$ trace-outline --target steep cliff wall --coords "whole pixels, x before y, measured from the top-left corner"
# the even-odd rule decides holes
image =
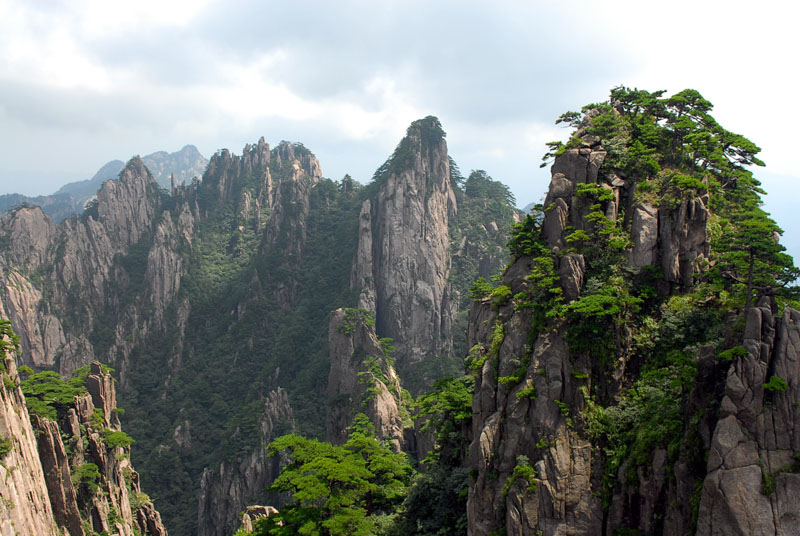
[[[326,253],[337,246],[333,243],[319,247],[320,233],[335,233],[337,229],[318,214],[334,200],[320,197],[321,170],[317,159],[301,145],[283,142],[272,150],[263,140],[245,147],[240,156],[223,149],[213,156],[202,183],[176,190],[171,201],[175,207],[163,233],[156,231],[148,257],[147,277],[160,281],[146,297],[147,320],[161,313],[166,329],[147,340],[118,339],[121,346],[129,342],[135,361],[126,380],[134,409],[128,414],[145,449],[144,476],[169,504],[161,510],[177,534],[227,534],[245,504],[268,500],[263,491],[277,472],[277,460],[266,456],[265,447],[276,434],[291,431],[296,397],[309,396],[309,389],[300,388],[298,373],[308,374],[320,362],[315,345],[315,317],[327,319],[327,313],[309,315],[309,302],[319,299],[319,287],[330,293],[327,278],[337,270],[346,275],[346,268],[332,268],[317,260],[337,258]],[[310,427],[319,422],[318,410],[301,424]],[[166,466],[172,466],[181,483],[163,473]],[[307,416],[312,411],[309,402],[299,403]],[[161,415],[158,424],[152,427],[149,414]],[[166,364],[167,375],[153,374]]]
[[[320,164],[305,146],[283,142],[271,149],[262,138],[236,155],[224,149],[213,156],[202,180],[160,191],[140,159],[132,159],[117,181],[107,182],[84,214],[54,226],[38,208],[21,208],[5,215],[0,223],[0,303],[21,336],[23,362],[37,370],[55,369],[64,377],[96,358],[117,368],[120,397],[127,409],[124,426],[138,439],[133,452],[144,479],[175,534],[195,534],[207,527],[220,533],[241,507],[238,500],[274,475],[273,466],[262,459],[264,437],[258,430],[265,399],[284,389],[301,433],[321,437],[327,432],[317,393],[326,391],[329,372],[329,311],[356,304],[358,291],[383,327],[371,336],[396,337],[397,360],[418,378],[418,387],[457,368],[454,323],[466,321],[459,313],[472,272],[490,275],[503,260],[504,230],[510,220],[488,215],[482,195],[468,196],[458,187],[464,181],[450,160],[437,119],[417,121],[373,184],[362,187],[348,177],[337,182],[322,178]],[[376,425],[399,445],[403,438],[398,413],[400,387],[379,378],[384,388],[369,411]],[[475,201],[475,235],[454,237],[457,198]],[[348,375],[370,371],[344,367]],[[453,257],[467,268],[452,269]],[[345,382],[331,389],[342,395]]]
[[[800,312],[788,308],[778,317],[773,304],[766,298],[748,312],[743,345],[747,352],[737,357],[728,370],[724,393],[709,452],[707,471],[700,498],[697,528],[697,535],[795,534],[800,532],[800,518],[796,507],[800,492],[800,423],[800,367]]]
[[[33,394],[39,412],[59,403],[58,413],[53,411],[54,420],[38,414],[29,414],[13,358],[5,358],[1,396],[4,403],[1,418],[3,439],[8,438],[8,448],[0,468],[5,474],[0,490],[4,511],[0,518],[3,534],[58,535],[82,536],[103,531],[127,536],[140,535],[167,536],[159,515],[140,487],[138,474],[134,471],[130,461],[128,436],[121,431],[118,419],[113,380],[96,361],[87,372],[82,391],[69,402],[63,396],[65,383],[51,378],[35,377],[23,382],[25,388],[42,394]]]
[[[375,314],[377,332],[382,336],[391,337],[398,343],[397,362],[401,372],[426,358],[433,358],[447,351],[447,344],[453,320],[448,306],[447,285],[450,267],[448,227],[457,210],[455,197],[450,180],[450,166],[444,134],[437,119],[430,117],[413,123],[384,170],[376,173],[378,190],[374,199],[365,201],[362,211],[360,243],[352,279],[354,287],[360,290],[359,306]]]
[[[15,364],[13,359],[3,357],[3,381],[0,387],[0,400],[2,404],[0,411],[0,440],[4,445],[0,470],[0,533],[4,536],[13,536],[18,534],[55,535],[61,535],[61,528],[56,524],[37,448],[37,437],[32,427],[23,395],[18,386],[18,378]]]
[[[627,382],[628,360],[624,355],[600,365],[603,338],[597,333],[585,332],[583,345],[576,343],[566,321],[551,322],[544,330],[536,309],[507,298],[505,302],[487,298],[472,307],[468,340],[477,369],[471,466],[479,471],[469,498],[470,534],[487,535],[503,526],[513,534],[602,534],[604,529],[613,531],[630,520],[650,531],[650,517],[659,507],[654,503],[677,493],[665,483],[664,451],[655,454],[654,469],[640,475],[640,485],[634,493],[622,491],[602,499],[604,470],[597,441],[586,429],[589,392],[609,402]],[[599,172],[607,153],[596,139],[589,138],[577,148],[567,150],[555,160],[541,224],[541,236],[552,255],[551,275],[565,304],[575,303],[586,290],[585,255],[574,250],[576,235],[583,242],[597,229],[599,212],[607,222],[616,222],[626,205],[634,212],[628,261],[634,270],[661,263],[664,278],[655,284],[663,292],[690,286],[693,274],[701,270],[708,251],[706,228],[708,196],[682,199],[675,208],[633,203],[633,189],[616,175],[604,175]],[[541,302],[545,297],[536,289],[545,261],[541,256],[521,256],[506,270],[501,285],[509,288],[508,296],[534,295]],[[515,475],[530,468],[536,476],[527,481]],[[622,467],[620,475],[622,489],[628,488]],[[601,191],[602,201],[584,194]],[[590,248],[585,254],[596,255]]]
[[[278,504],[280,498],[265,491],[279,473],[281,461],[279,457],[268,457],[267,446],[277,436],[294,431],[295,425],[286,390],[280,389],[269,393],[264,404],[264,409],[259,421],[260,435],[259,446],[247,455],[234,461],[223,461],[216,470],[206,468],[202,474],[198,513],[198,536],[223,536],[233,533],[241,522],[241,512],[249,505],[257,503]]]
[[[612,102],[587,108],[568,144],[558,148],[543,212],[527,217],[509,242],[514,258],[497,287],[487,286],[470,311],[468,366],[476,377],[470,466],[474,473],[467,508],[470,535],[509,534],[789,534],[799,530],[792,506],[798,493],[796,427],[798,313],[787,306],[777,318],[776,295],[784,301],[794,294],[782,287],[783,274],[797,273],[776,243],[769,218],[757,210],[759,199],[748,171],[723,151],[712,167],[688,144],[682,149],[682,131],[662,115],[642,119],[641,94],[619,87]],[[754,294],[755,234],[746,248],[734,249],[742,229],[767,233],[760,259],[770,265],[757,307],[748,308]],[[689,89],[673,100],[663,100],[664,109],[687,114],[684,99],[700,97]],[[704,114],[701,125],[716,124],[708,140],[730,135]],[[752,164],[755,148],[740,141]],[[636,137],[649,128],[653,138]],[[660,93],[647,96],[657,103]],[[706,114],[711,103],[700,104]]]
[[[391,363],[387,348],[382,345],[374,332],[374,320],[365,309],[339,309],[332,312],[329,331],[330,371],[328,379],[328,411],[326,425],[326,440],[334,444],[342,444],[348,440],[348,430],[356,413],[364,413],[372,422],[379,438],[391,441],[398,451],[405,447],[404,428],[410,427],[410,418],[404,405],[411,401],[405,400],[399,379]],[[404,411],[407,424],[402,421]]]
[[[148,334],[161,320],[142,318],[142,308],[153,305],[161,305],[177,292],[176,283],[182,275],[172,252],[168,251],[170,243],[190,239],[192,223],[188,207],[174,225],[162,211],[162,200],[149,173],[140,159],[134,158],[124,168],[118,181],[107,181],[98,193],[96,204],[81,217],[72,217],[55,228],[39,208],[22,208],[5,214],[0,225],[9,245],[2,259],[3,301],[4,311],[21,337],[24,363],[35,368],[58,366],[63,376],[88,363],[95,355],[117,365],[124,378],[130,348]],[[156,239],[151,260],[145,257]],[[145,268],[148,259],[153,266]],[[163,268],[178,269],[176,273]]]

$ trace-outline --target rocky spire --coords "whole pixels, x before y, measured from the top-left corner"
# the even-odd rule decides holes
[[[450,165],[444,133],[437,118],[429,117],[413,122],[390,160],[376,173],[377,193],[374,198],[365,201],[361,211],[358,250],[351,279],[353,287],[360,291],[359,306],[375,313],[377,333],[392,338],[397,342],[397,361],[400,372],[428,357],[440,355],[452,323],[448,313],[446,289],[450,268],[448,226],[457,211],[456,199],[450,180]]]

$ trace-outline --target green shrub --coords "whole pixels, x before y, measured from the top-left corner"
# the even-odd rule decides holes
[[[4,459],[7,454],[12,450],[13,446],[11,439],[0,436],[0,460]]]
[[[345,317],[342,323],[336,329],[341,333],[348,334],[352,334],[357,327],[358,323],[362,322],[368,326],[375,326],[375,321],[373,315],[368,310],[359,308],[345,308]]]
[[[494,286],[487,280],[483,277],[479,277],[469,288],[469,294],[471,299],[476,300],[480,300],[490,296],[494,289]]]
[[[491,296],[492,304],[497,307],[504,305],[508,302],[511,297],[512,291],[510,286],[505,285],[501,285],[493,289],[490,295]]]
[[[517,463],[513,470],[511,475],[507,479],[502,492],[505,498],[513,486],[518,483],[524,484],[526,492],[535,492],[538,484],[535,479],[536,475],[536,471],[532,466],[527,456],[519,455],[517,458]]]
[[[742,346],[736,346],[727,350],[720,352],[717,357],[721,361],[727,361],[725,362],[733,361],[737,357],[743,357],[749,354],[748,353],[747,349]]]
[[[120,447],[123,448],[128,448],[131,444],[135,442],[129,435],[124,432],[111,430],[106,428],[103,432],[103,440],[107,447],[112,448]]]
[[[93,463],[83,463],[75,468],[72,473],[71,478],[73,485],[77,487],[84,486],[89,490],[90,495],[94,495],[98,487],[101,474],[97,465]]]
[[[788,386],[786,381],[780,377],[774,375],[770,377],[769,382],[762,384],[763,390],[771,392],[785,392]]]

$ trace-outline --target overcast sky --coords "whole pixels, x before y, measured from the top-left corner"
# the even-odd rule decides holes
[[[104,0],[0,0],[0,193],[46,194],[67,182],[91,177],[104,162],[195,144],[206,157],[223,147],[240,154],[242,146],[263,136],[273,146],[283,139],[302,142],[319,157],[324,175],[337,180],[347,172],[364,184],[392,151],[412,120],[432,114],[439,117],[448,135],[449,151],[464,173],[480,168],[509,185],[521,206],[542,198],[550,173],[538,168],[545,142],[566,135],[554,122],[560,113],[606,98],[611,87],[622,85],[672,93],[691,86],[716,105],[713,114],[723,126],[758,143],[767,167],[756,171],[769,192],[767,207],[786,231],[783,242],[800,255],[795,200],[800,190],[800,173],[797,162],[797,89],[800,85],[796,26],[800,9],[788,2],[632,1],[355,1],[139,0],[130,3]]]

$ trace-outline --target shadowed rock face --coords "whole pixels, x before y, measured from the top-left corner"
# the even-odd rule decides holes
[[[447,353],[452,323],[447,286],[450,268],[448,226],[456,211],[456,200],[450,181],[450,167],[444,135],[427,136],[428,129],[439,128],[436,118],[427,118],[413,123],[400,145],[374,199],[365,201],[361,214],[359,244],[352,278],[353,286],[360,291],[359,306],[375,314],[377,333],[394,339],[397,344],[397,361],[400,371],[429,357]]]
[[[87,381],[88,393],[77,397],[66,418],[56,422],[35,415],[29,416],[20,388],[10,389],[9,384],[18,382],[14,360],[6,359],[6,377],[12,381],[0,384],[0,435],[13,438],[11,450],[0,465],[0,493],[4,499],[1,503],[0,532],[4,535],[20,534],[84,536],[86,526],[95,532],[103,531],[129,536],[135,531],[142,535],[167,536],[159,515],[139,486],[139,478],[122,448],[106,445],[95,424],[95,407],[104,411],[103,427],[114,432],[121,432],[116,412],[114,384],[110,375],[103,373],[99,363],[93,363]],[[96,490],[90,497],[80,496],[72,477],[80,467],[90,463],[97,467]]]
[[[399,379],[390,363],[374,331],[373,323],[368,321],[366,310],[339,309],[331,313],[329,335],[330,370],[328,384],[328,415],[326,425],[326,439],[335,444],[342,444],[347,441],[349,427],[356,413],[364,412],[374,425],[379,438],[390,440],[398,452],[404,445],[404,431],[400,412],[402,392]]]
[[[280,388],[267,394],[259,424],[259,446],[247,455],[233,462],[224,461],[215,469],[206,468],[202,476],[198,510],[198,536],[228,535],[234,532],[242,519],[241,513],[248,504],[275,498],[273,494],[267,494],[266,489],[279,474],[281,461],[279,457],[268,457],[267,445],[279,435],[294,430],[294,419],[286,391]],[[279,426],[288,425],[288,429],[280,430]]]
[[[800,534],[800,517],[796,508],[800,497],[800,474],[796,474],[798,462],[795,456],[800,450],[800,410],[796,403],[800,394],[800,312],[787,308],[779,318],[766,298],[749,311],[745,332],[744,346],[748,351],[747,355],[738,357],[729,369],[723,399],[708,458],[708,474],[703,484],[697,527],[697,535]],[[786,390],[770,390],[763,388],[773,376],[786,380]]]
[[[650,464],[638,468],[636,483],[628,483],[625,463],[616,476],[619,483],[605,506],[601,500],[604,470],[600,445],[590,439],[579,422],[587,404],[580,377],[590,378],[593,367],[590,356],[572,351],[564,337],[566,325],[557,323],[530,339],[531,310],[516,310],[512,303],[500,306],[488,299],[476,302],[469,313],[468,346],[485,359],[477,374],[473,408],[474,415],[469,464],[475,475],[468,499],[469,535],[487,536],[502,528],[514,535],[609,535],[622,526],[637,526],[647,533],[688,534],[692,526],[692,502],[705,473],[696,471],[683,453],[671,467],[665,450],[654,450]],[[751,312],[746,343],[752,355],[730,369],[726,390],[739,395],[727,395],[719,426],[710,411],[698,424],[701,446],[711,449],[698,524],[698,534],[781,534],[780,523],[785,523],[787,534],[795,530],[791,514],[782,514],[795,499],[794,475],[782,473],[775,480],[780,491],[771,499],[760,494],[761,471],[757,462],[761,457],[773,472],[792,463],[794,423],[796,393],[790,388],[773,411],[764,409],[760,392],[771,371],[783,370],[782,377],[800,377],[800,370],[787,370],[796,359],[797,334],[788,327],[780,328],[781,336],[772,335],[772,325],[769,310]],[[581,254],[568,251],[567,233],[592,229],[588,215],[594,202],[576,195],[580,184],[596,184],[608,192],[604,213],[613,222],[625,212],[632,241],[627,257],[632,272],[660,263],[664,274],[660,289],[665,293],[689,287],[708,256],[707,224],[707,196],[683,199],[676,207],[656,207],[648,203],[634,204],[632,188],[618,176],[604,176],[599,170],[607,154],[597,139],[587,139],[579,148],[571,149],[556,158],[546,201],[541,235],[551,250],[558,253],[555,269],[566,304],[580,297],[585,278],[585,261]],[[717,387],[720,367],[711,348],[701,352],[697,385],[687,402],[696,412],[703,408]],[[511,296],[527,290],[534,259],[522,256],[507,268],[502,283],[511,287]],[[526,458],[536,474],[534,487],[513,478],[514,469]],[[608,397],[619,390],[625,377],[625,360],[619,359],[606,390]],[[519,366],[529,362],[519,382],[498,382],[498,378],[519,374]],[[763,518],[761,525],[745,525],[742,519]],[[791,312],[785,314],[785,327],[796,321]],[[760,366],[742,364],[760,355]]]

